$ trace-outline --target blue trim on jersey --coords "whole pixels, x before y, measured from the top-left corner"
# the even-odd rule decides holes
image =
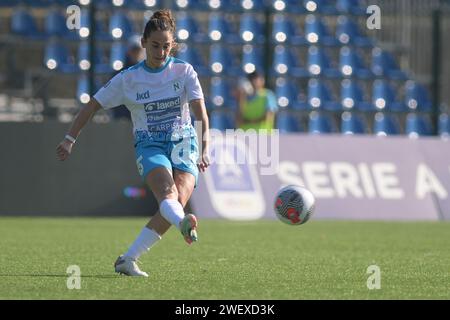
[[[145,70],[151,73],[158,73],[164,70],[172,60],[173,59],[172,57],[168,57],[165,62],[164,65],[158,68],[152,68],[148,66],[145,62],[145,60],[141,62],[141,64],[144,69]]]
[[[130,70],[135,70],[139,68],[140,66],[141,68],[141,64],[145,62],[143,61],[140,62],[128,68],[127,71]]]
[[[176,58],[173,57],[172,60],[173,58],[173,63],[175,64],[179,63],[177,64],[186,64],[186,62],[180,59]]]

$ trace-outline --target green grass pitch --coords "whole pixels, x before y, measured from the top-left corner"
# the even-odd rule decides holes
[[[199,227],[199,242],[191,246],[186,245],[177,230],[170,230],[159,243],[141,258],[143,270],[150,273],[150,278],[133,278],[115,275],[112,265],[118,255],[126,249],[146,222],[145,218],[0,218],[1,249],[0,254],[0,299],[296,299],[450,299],[450,224],[441,222],[389,222],[311,221],[304,225],[295,227],[285,225],[278,221],[234,222],[214,220],[201,220]],[[79,265],[81,272],[81,290],[68,290],[66,269],[70,265]],[[366,273],[370,264],[379,266],[381,273],[381,289],[367,289],[367,280],[371,275]]]

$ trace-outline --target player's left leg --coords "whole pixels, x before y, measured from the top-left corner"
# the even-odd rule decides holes
[[[193,191],[196,184],[196,177],[190,172],[189,172],[175,168],[173,169],[174,179],[176,183],[179,196],[179,201],[181,197],[183,206],[184,208],[191,196]],[[190,244],[194,241],[198,241],[197,230],[197,218],[192,214],[187,213],[180,224],[180,230],[186,242]]]
[[[195,186],[195,177],[190,173],[173,168],[173,175],[175,184],[178,191],[178,200],[183,207],[184,208],[187,204],[191,196]],[[161,214],[159,210],[151,219],[146,226],[148,228],[154,230],[161,236],[168,231],[171,225]]]

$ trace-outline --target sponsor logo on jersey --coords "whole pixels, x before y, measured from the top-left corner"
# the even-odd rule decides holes
[[[136,101],[144,100],[145,99],[149,99],[150,97],[150,93],[148,89],[146,92],[140,93],[136,93]]]
[[[154,101],[147,103],[144,104],[144,108],[146,112],[153,111],[160,111],[175,107],[179,107],[181,103],[181,97],[179,96],[177,97],[171,98]]]

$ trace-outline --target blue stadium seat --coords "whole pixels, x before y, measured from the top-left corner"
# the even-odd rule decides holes
[[[72,57],[66,47],[62,44],[52,41],[47,44],[45,49],[44,58],[44,65],[46,65],[49,70],[53,70],[60,71],[64,73],[73,73],[77,71],[77,67],[75,65],[72,61]]]
[[[227,112],[219,110],[217,110],[210,113],[210,124],[211,128],[220,130],[233,129],[235,128],[235,121],[231,114]]]
[[[67,4],[67,1],[69,0],[50,0],[55,2],[55,4],[59,4],[60,3],[65,2],[67,5],[74,5],[72,4],[86,6],[92,3],[94,1],[90,0],[90,1],[73,0],[69,3]],[[95,0],[94,3],[96,6],[96,8],[101,10],[104,9],[110,9],[111,7],[111,0]],[[34,1],[32,0],[27,0],[30,1]]]
[[[333,97],[332,92],[327,83],[317,79],[310,79],[308,83],[308,100],[309,106],[313,109],[321,109],[333,111],[338,111],[342,109],[341,103],[337,103]]]
[[[393,56],[389,52],[384,51],[380,48],[377,47],[372,50],[372,71],[376,76],[381,77],[387,77],[393,79],[402,80],[406,80],[407,76],[398,66]]]
[[[89,81],[87,76],[86,75],[82,75],[78,78],[76,98],[82,104],[86,104],[90,101],[89,86]],[[97,92],[100,87],[100,84],[96,78],[94,81],[94,88],[93,92]]]
[[[426,116],[417,114],[418,113],[409,113],[406,118],[405,129],[405,134],[406,134],[411,138],[415,138],[419,136],[426,136],[431,135],[432,131],[431,126],[431,124]]]
[[[272,39],[275,43],[288,43],[294,45],[304,45],[307,43],[304,37],[300,32],[300,28],[295,26],[293,22],[289,18],[287,15],[281,14],[276,14],[273,16]]]
[[[442,137],[450,137],[450,118],[448,114],[442,113],[441,115],[440,113],[438,124],[438,134]]]
[[[188,13],[183,11],[178,13],[176,21],[177,37],[178,40],[187,42],[188,41],[192,41],[196,43],[206,43],[208,39],[206,34],[201,31],[196,21],[193,16],[188,14]]]
[[[45,20],[45,32],[47,36],[52,37],[65,37],[69,38],[72,34],[72,38],[75,39],[77,38],[77,34],[68,29],[66,25],[66,17],[58,10],[50,10],[47,14]]]
[[[133,9],[137,10],[144,9],[148,9],[157,8],[159,4],[159,0],[120,0],[111,0],[110,2],[117,7],[123,7],[129,9]]]
[[[305,37],[307,41],[311,44],[321,44],[331,46],[335,46],[339,44],[337,40],[332,36],[328,28],[323,20],[315,15],[310,14],[306,17],[305,26]]]
[[[216,75],[226,75],[237,76],[241,74],[240,68],[236,65],[236,59],[226,46],[219,44],[213,44],[210,48],[210,56],[209,67],[212,73]]]
[[[407,81],[405,84],[405,104],[409,109],[427,112],[431,111],[432,107],[431,99],[430,101],[428,93],[425,87],[416,82],[412,81]]]
[[[396,116],[395,115],[391,115],[385,114],[381,112],[377,112],[374,117],[373,127],[373,131],[375,135],[381,136],[392,135],[396,135],[400,134],[400,127],[399,122]]]
[[[44,38],[37,26],[35,18],[29,13],[24,9],[19,9],[13,11],[11,18],[11,32],[17,35],[27,37],[34,40],[41,40]]]
[[[80,76],[78,80],[77,91],[77,95],[76,95],[79,102],[83,104],[87,104],[90,101],[89,86],[88,78],[85,76]]]
[[[348,17],[346,16],[339,16],[337,22],[338,22],[336,30],[336,37],[342,45],[348,45],[352,44],[353,45],[363,47],[373,47],[373,41],[369,38],[363,35],[360,30],[357,24]]]
[[[285,78],[278,78],[276,81],[275,94],[276,94],[278,106],[281,108],[286,108],[294,110],[305,110],[309,107],[307,104],[301,101],[300,87],[296,87],[292,81],[289,81]]]
[[[229,22],[222,14],[216,13],[211,13],[209,16],[209,21],[208,34],[209,38],[213,41],[223,41],[227,43],[236,44],[240,42],[239,36],[233,31]]]
[[[239,33],[241,40],[245,43],[264,43],[265,39],[264,32],[262,27],[260,23],[254,14],[246,13],[241,16],[240,21]]]
[[[354,109],[362,111],[374,111],[375,109],[372,103],[367,102],[364,96],[364,92],[362,88],[357,81],[348,79],[344,79],[341,83],[341,103],[344,109]]]
[[[78,59],[77,59],[79,70],[85,71],[89,70],[93,63],[90,60],[90,50],[88,42],[83,41],[79,44],[78,51]],[[101,46],[96,46],[95,58],[94,63],[94,71],[97,73],[107,73],[113,71],[110,67],[104,60],[104,54],[103,50]]]
[[[260,12],[265,10],[266,9],[266,5],[265,1],[251,0],[241,0],[239,1],[240,5],[240,9],[245,11],[254,12]]]
[[[225,78],[219,77],[212,77],[211,82],[209,98],[211,99],[211,105],[215,108],[224,108],[228,109],[237,110],[237,100],[233,97],[230,84]]]
[[[118,39],[126,39],[132,35],[133,33],[133,27],[132,23],[130,19],[127,15],[122,12],[116,12],[110,17],[109,26],[109,31],[112,38],[117,40]]]
[[[319,13],[327,15],[332,15],[337,14],[337,12],[335,0],[303,0],[303,5],[306,11],[310,13]]]
[[[337,10],[341,13],[346,14],[360,15],[364,15],[366,14],[366,10],[364,6],[364,4],[362,4],[360,0],[337,0],[336,5]]]
[[[53,1],[51,0],[24,0],[20,1],[15,1],[16,3],[14,4],[17,4],[17,2],[21,2],[28,7],[40,7],[42,8],[47,7],[51,5]]]
[[[356,77],[362,79],[373,79],[373,74],[364,64],[363,60],[357,51],[347,46],[341,48],[340,53],[340,64],[339,68],[341,72],[344,77]]]
[[[291,51],[293,50],[282,45],[276,45],[273,62],[273,71],[276,76],[290,75],[296,77],[308,77],[309,73],[303,68],[299,64],[299,58]]]
[[[79,38],[83,40],[87,39],[91,32],[91,28],[89,18],[89,13],[87,9],[81,9],[80,29],[78,30]],[[98,19],[96,19],[96,23],[95,36],[96,40],[102,40],[107,41],[111,39],[111,34],[106,31],[106,27],[102,21]]]
[[[176,10],[188,10],[186,11],[195,10],[206,10],[208,9],[206,1],[200,0],[176,0],[174,1],[173,2],[173,8]]]
[[[276,117],[276,121],[275,125],[279,132],[283,134],[286,133],[290,133],[299,132],[303,131],[298,120],[295,116],[295,115],[287,111],[281,111],[277,113]]]
[[[310,75],[316,77],[324,75],[325,77],[332,78],[340,78],[341,76],[340,72],[332,66],[332,62],[327,53],[325,48],[321,47],[314,46],[310,46],[308,50],[308,58],[307,67]]]
[[[263,60],[261,52],[258,48],[252,45],[243,45],[242,65],[242,69],[246,74],[251,73],[256,70],[264,70],[263,65]]]
[[[272,0],[272,8],[277,12],[301,13],[305,13],[306,12],[304,6],[299,5],[299,0]]]
[[[180,45],[176,55],[178,59],[185,61],[191,64],[192,65],[199,76],[205,76],[209,75],[209,72],[202,58],[202,55],[200,55],[197,49],[193,46],[189,45],[185,43],[180,44]]]
[[[111,46],[110,56],[109,61],[109,67],[113,69],[111,70],[118,71],[124,68],[126,61],[126,57],[127,51],[128,49],[126,45],[120,42],[114,42]]]
[[[308,132],[312,134],[322,134],[333,133],[337,132],[336,125],[334,121],[331,117],[330,115],[323,113],[315,111],[314,111],[309,114],[308,128]]]
[[[347,111],[341,114],[341,133],[346,134],[363,134],[367,133],[367,124],[363,117],[357,114],[355,114]]]
[[[394,88],[390,84],[390,83],[384,80],[376,80],[373,82],[372,97],[372,102],[374,106],[377,110],[400,111],[405,111],[405,106],[401,103],[396,100],[396,94]]]
[[[240,1],[238,0],[230,0],[226,1],[220,0],[210,0],[208,1],[204,1],[207,5],[207,10],[211,11],[224,12],[238,12],[240,8]]]

